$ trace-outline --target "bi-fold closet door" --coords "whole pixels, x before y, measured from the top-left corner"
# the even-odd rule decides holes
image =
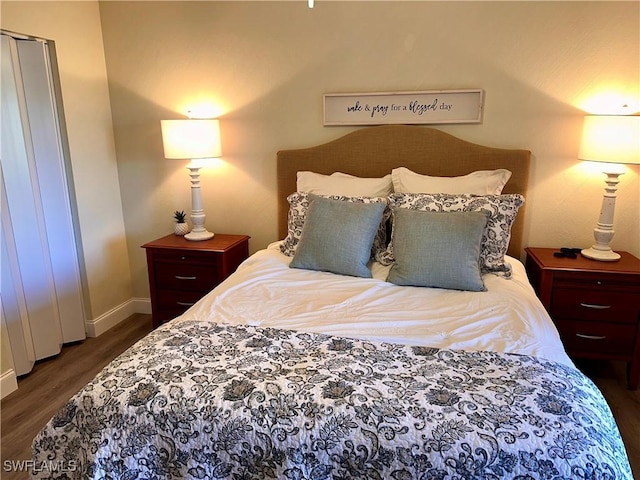
[[[55,53],[49,41],[14,35],[3,31],[1,48],[1,120],[0,199],[2,228],[1,241],[1,310],[3,326],[9,339],[14,371],[18,376],[29,372],[36,360],[59,354],[63,343],[85,339],[85,320],[78,240],[75,233],[73,185],[68,159],[62,107],[56,83]]]

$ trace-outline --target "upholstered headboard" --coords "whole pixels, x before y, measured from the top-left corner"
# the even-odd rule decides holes
[[[468,142],[436,129],[417,126],[390,125],[390,126],[369,127],[354,131],[342,137],[324,144],[307,148],[291,150],[282,150],[277,153],[278,209],[278,230],[280,238],[285,238],[287,230],[288,203],[286,197],[296,191],[296,176],[298,171],[311,171],[324,174],[330,174],[338,171],[362,177],[381,177],[390,173],[393,168],[404,166],[415,172],[435,176],[455,176],[464,175],[476,170],[488,170],[503,168],[510,170],[512,174],[502,193],[520,193],[526,196],[529,176],[530,152],[526,150],[492,148]],[[513,226],[509,254],[517,258],[521,257],[525,205],[521,208]]]

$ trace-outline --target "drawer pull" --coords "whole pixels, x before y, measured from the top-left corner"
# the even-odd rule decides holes
[[[184,302],[176,301],[176,305],[177,304],[181,306],[184,306],[189,307],[194,305],[194,303]]]
[[[594,304],[580,303],[580,306],[587,308],[601,310],[607,309],[611,308],[611,305],[602,305]]]
[[[576,336],[580,338],[591,340],[603,340],[607,338],[606,336],[601,336],[591,335],[576,333]]]
[[[179,280],[195,280],[198,278],[195,276],[185,276],[175,275],[175,278]]]

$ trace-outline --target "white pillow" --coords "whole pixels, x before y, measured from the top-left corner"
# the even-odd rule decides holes
[[[464,176],[450,177],[437,177],[418,174],[404,167],[400,167],[392,170],[392,180],[394,191],[398,193],[436,193],[459,194],[492,195],[499,195],[512,174],[509,170],[504,169],[476,171]]]
[[[339,172],[329,175],[325,175],[307,171],[297,172],[297,191],[311,193],[318,195],[331,195],[352,196],[375,197],[387,197],[392,191],[392,180],[390,174],[380,178],[365,178],[357,177]]]

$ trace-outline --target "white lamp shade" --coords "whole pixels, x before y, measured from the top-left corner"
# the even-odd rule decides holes
[[[630,115],[589,115],[584,117],[583,133],[578,158],[582,160],[613,163],[640,164],[640,116]]]
[[[213,158],[222,156],[219,126],[219,121],[214,119],[181,119],[179,120],[161,120],[161,124],[164,153],[165,158],[172,159],[190,159]]]

